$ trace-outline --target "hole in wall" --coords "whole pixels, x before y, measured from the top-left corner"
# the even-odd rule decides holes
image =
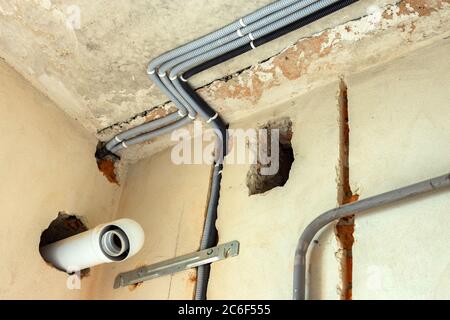
[[[74,215],[70,215],[64,212],[59,212],[58,215],[42,233],[40,239],[39,248],[52,243],[72,236],[83,232],[88,230],[87,226],[83,222],[80,217]],[[82,278],[89,275],[90,269],[88,268],[80,271],[80,277]],[[50,262],[46,261],[46,263],[58,270],[65,272],[64,270],[61,270],[52,265]]]
[[[107,151],[105,151],[104,147],[104,143],[99,142],[97,146],[95,156],[98,168],[103,174],[109,182],[119,185],[118,178],[116,172],[116,163],[118,162],[119,158],[111,153]]]
[[[264,193],[276,187],[284,186],[288,179],[292,164],[294,160],[294,154],[291,143],[292,135],[292,121],[288,118],[280,118],[269,122],[259,128],[260,129],[267,129],[267,138],[263,137],[263,140],[259,135],[258,148],[259,150],[261,147],[266,148],[266,152],[269,156],[270,161],[266,164],[261,163],[259,156],[256,164],[251,165],[251,167],[247,175],[247,186],[249,190],[249,195],[259,194]],[[279,134],[278,149],[278,159],[272,151],[271,149],[272,129],[278,129]],[[268,168],[274,165],[273,161],[278,161],[278,170],[273,174],[264,174],[264,168]]]

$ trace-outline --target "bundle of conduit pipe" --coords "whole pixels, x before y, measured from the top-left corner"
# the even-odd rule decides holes
[[[215,226],[223,160],[227,152],[227,125],[223,120],[189,85],[188,79],[200,72],[254,49],[262,45],[349,5],[359,0],[280,0],[261,8],[220,29],[163,54],[152,60],[149,64],[147,70],[148,76],[175,105],[178,111],[161,118],[140,125],[120,133],[101,147],[96,154],[97,160],[110,156],[119,158],[116,153],[132,145],[144,142],[188,124],[196,118],[198,114],[215,129],[217,136],[213,177],[211,181],[211,191],[200,249],[202,250],[216,245],[217,233]],[[195,300],[205,299],[210,266],[206,265],[198,268]]]

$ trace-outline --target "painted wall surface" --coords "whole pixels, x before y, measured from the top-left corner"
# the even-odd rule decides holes
[[[1,130],[0,169],[0,214],[2,218],[0,237],[0,298],[191,299],[195,283],[195,272],[191,270],[145,282],[135,287],[112,289],[113,280],[118,273],[198,250],[203,225],[211,168],[207,165],[173,165],[169,149],[130,166],[122,189],[106,181],[97,170],[93,156],[96,141],[63,114],[47,99],[4,63],[0,63],[0,126]],[[300,233],[318,214],[337,206],[339,151],[339,113],[337,103],[338,81],[287,100],[243,121],[231,123],[233,128],[255,128],[271,119],[289,117],[293,123],[292,143],[295,159],[286,185],[258,195],[249,196],[246,181],[249,164],[224,166],[217,225],[220,243],[238,239],[241,244],[240,256],[212,264],[208,299],[290,299],[292,295],[292,279],[294,252]],[[450,42],[446,39],[365,72],[345,75],[349,97],[350,149],[350,176],[353,191],[363,198],[448,172],[450,168],[450,133],[448,126],[450,107],[450,91],[445,89],[450,81]],[[376,211],[357,217],[353,255],[353,295],[354,299],[393,298],[449,298],[450,256],[446,256],[449,199],[448,191],[427,198],[419,199],[381,211]],[[141,252],[124,263],[105,265],[91,270],[91,275],[82,281],[82,290],[69,291],[66,287],[67,275],[46,265],[38,253],[39,235],[62,210],[84,216],[91,227],[114,218],[128,217],[140,222],[146,234],[146,241]],[[340,279],[337,243],[332,225],[316,237],[310,259],[309,298],[338,299]],[[10,250],[11,239],[16,239],[14,250]]]
[[[192,299],[196,280],[196,270],[191,270],[146,281],[138,286],[125,287],[113,290],[113,282],[118,273],[132,270],[138,267],[151,264],[199,250],[209,189],[211,166],[207,165],[174,165],[171,160],[171,150],[168,149],[149,159],[142,160],[130,166],[128,170],[127,177],[116,218],[127,217],[135,220],[140,223],[145,232],[146,239],[143,247],[137,255],[122,263],[103,265],[103,274],[92,293],[94,298],[105,299]]]
[[[315,90],[286,104],[276,106],[272,111],[245,123],[233,124],[233,128],[256,128],[271,119],[288,116],[293,122],[293,132],[292,145],[295,157],[287,183],[282,187],[277,187],[264,193],[249,196],[246,179],[250,165],[225,165],[223,175],[217,225],[221,243],[237,239],[241,245],[239,256],[213,264],[211,272],[208,295],[208,299],[292,299],[293,260],[297,241],[302,231],[311,220],[326,210],[337,206],[337,182],[336,169],[339,157],[339,116],[337,102],[338,83],[336,82],[319,90]],[[339,299],[339,265],[335,255],[337,248],[333,225],[316,238],[317,243],[312,244],[313,250],[312,260],[315,264],[314,270],[308,277],[312,284],[310,294],[312,298]]]
[[[93,280],[99,275],[98,268],[92,268],[90,275],[81,281],[81,290],[68,290],[66,284],[68,275],[47,265],[40,256],[38,249],[41,233],[57,215],[59,211],[64,211],[82,216],[88,227],[109,221],[115,212],[120,188],[108,182],[97,169],[94,156],[96,140],[85,132],[78,123],[70,119],[47,98],[36,90],[15,71],[0,60],[0,145],[0,175],[2,182],[0,186],[0,253],[0,299],[75,299],[84,298],[89,291]]]
[[[350,120],[350,175],[354,190],[364,198],[450,172],[450,132],[449,128],[450,110],[450,61],[447,56],[450,51],[450,42],[448,39],[368,72],[352,76],[348,79]],[[355,243],[353,250],[354,264],[353,295],[355,299],[450,299],[450,255],[448,251],[450,216],[450,189],[438,193],[365,214],[356,218]]]

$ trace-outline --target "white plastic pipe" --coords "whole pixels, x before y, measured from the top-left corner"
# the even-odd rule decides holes
[[[143,245],[145,237],[142,227],[136,222],[130,219],[120,219],[112,222],[100,225],[92,229],[62,240],[47,245],[40,248],[41,254],[45,261],[50,263],[57,268],[70,273],[98,265],[104,263],[123,261],[137,253]]]

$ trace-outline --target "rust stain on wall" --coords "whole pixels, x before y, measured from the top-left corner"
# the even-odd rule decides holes
[[[98,168],[103,174],[107,179],[110,182],[119,185],[115,170],[115,164],[113,160],[107,159],[100,159],[102,160],[97,160],[97,164]]]
[[[341,77],[339,88],[338,103],[340,118],[339,122],[340,134],[339,158],[338,187],[338,204],[343,205],[357,201],[359,196],[353,193],[350,186],[350,170],[349,161],[350,135],[347,85]],[[335,232],[340,248],[341,284],[341,299],[348,300],[352,300],[352,271],[353,267],[352,252],[352,248],[354,241],[354,237],[355,219],[353,215],[340,219],[336,225]]]
[[[134,291],[135,290],[140,286],[144,283],[143,282],[139,282],[128,286],[128,290],[130,291]]]
[[[188,274],[188,282],[191,283],[196,283],[197,281],[197,275],[196,271],[190,271]]]

